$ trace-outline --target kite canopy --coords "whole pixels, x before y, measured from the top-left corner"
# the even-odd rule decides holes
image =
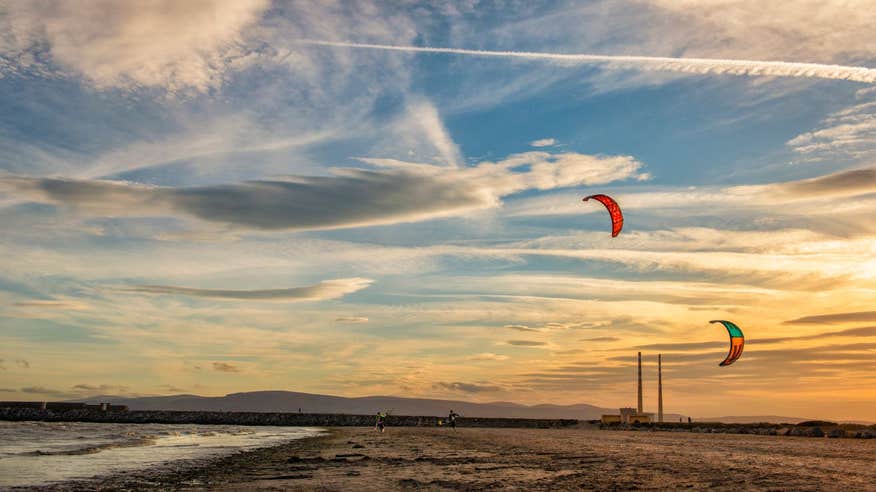
[[[735,362],[742,354],[744,346],[744,335],[740,328],[735,324],[729,321],[723,320],[713,320],[709,323],[720,323],[727,329],[731,343],[730,350],[725,360],[720,363],[719,366],[727,366]]]
[[[584,198],[583,201],[587,201],[591,198],[600,202],[606,207],[610,215],[612,223],[612,237],[617,237],[621,231],[623,226],[623,217],[622,212],[617,202],[609,196],[602,194],[596,194]]]

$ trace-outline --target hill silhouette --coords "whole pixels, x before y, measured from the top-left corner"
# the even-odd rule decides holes
[[[555,419],[560,418],[586,420],[599,418],[604,413],[616,413],[617,409],[602,408],[587,404],[560,405],[544,404],[530,406],[507,402],[476,403],[454,400],[410,398],[387,396],[372,396],[352,398],[287,391],[257,391],[228,394],[224,396],[211,397],[188,394],[148,397],[124,397],[104,395],[87,398],[88,402],[108,402],[126,405],[132,410],[238,411],[257,412],[296,412],[346,414],[373,414],[379,411],[386,411],[399,415],[444,416],[452,409],[463,416],[475,417],[530,418]]]

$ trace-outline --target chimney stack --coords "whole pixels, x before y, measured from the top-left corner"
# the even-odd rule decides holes
[[[664,415],[663,414],[663,405],[662,382],[662,354],[658,354],[658,422],[662,423]]]
[[[641,352],[638,352],[638,403],[637,410],[639,414],[643,414],[643,408],[642,385],[642,361]]]

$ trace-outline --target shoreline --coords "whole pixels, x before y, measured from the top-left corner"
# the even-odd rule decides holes
[[[333,429],[319,429],[319,435],[295,439],[284,443],[261,448],[238,451],[222,456],[210,456],[170,461],[157,466],[148,468],[49,484],[9,487],[9,491],[21,491],[83,492],[97,490],[162,490],[188,488],[197,489],[207,485],[200,478],[216,476],[231,470],[243,472],[247,467],[279,452],[307,451],[320,448],[325,444],[320,441],[331,436]]]
[[[508,488],[520,490],[588,490],[708,488],[719,490],[865,490],[876,482],[876,472],[871,461],[876,452],[876,441],[747,435],[656,432],[605,432],[592,428],[539,429],[435,428],[389,427],[384,434],[377,433],[373,427],[328,428],[325,434],[272,447],[238,453],[198,463],[174,464],[162,470],[155,469],[94,480],[14,490],[72,491],[101,490],[480,490],[490,488]]]

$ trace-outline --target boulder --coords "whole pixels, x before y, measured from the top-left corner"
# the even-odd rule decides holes
[[[824,437],[825,435],[824,431],[820,428],[822,427],[814,427],[808,428],[805,434],[808,437]]]

